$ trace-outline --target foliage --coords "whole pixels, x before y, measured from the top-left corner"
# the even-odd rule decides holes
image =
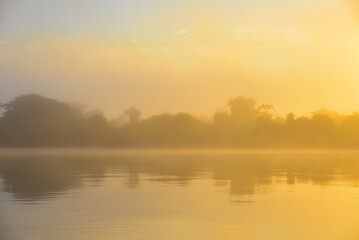
[[[141,113],[137,108],[132,107],[124,111],[122,118],[111,120],[106,119],[101,111],[85,111],[83,107],[59,101],[34,94],[17,96],[11,101],[1,105],[3,109],[3,115],[0,119],[0,146],[40,147],[80,147],[98,146],[115,147],[229,147],[252,148],[359,148],[359,114],[343,115],[322,109],[309,116],[296,117],[293,113],[289,113],[285,118],[279,116],[273,106],[265,104],[258,107],[255,100],[251,98],[237,97],[228,102],[229,112],[218,112],[214,114],[212,123],[206,123],[187,113],[171,114],[167,113],[153,116],[146,119],[140,119]]]

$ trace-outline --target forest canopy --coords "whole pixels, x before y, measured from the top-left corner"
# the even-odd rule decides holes
[[[203,121],[188,113],[171,114],[167,113],[152,116],[145,119],[141,118],[141,111],[135,107],[131,107],[123,111],[123,115],[115,119],[108,119],[99,111],[87,111],[82,105],[64,102],[34,94],[29,94],[16,97],[9,102],[1,105],[3,114],[0,119],[0,146],[5,147],[142,147],[219,147],[242,148],[315,148],[355,149],[359,147],[359,113],[344,115],[323,109],[314,112],[309,116],[295,116],[292,112],[283,117],[278,115],[273,106],[265,104],[259,105],[253,98],[238,97],[228,100],[228,112],[217,112],[212,115],[210,123]]]

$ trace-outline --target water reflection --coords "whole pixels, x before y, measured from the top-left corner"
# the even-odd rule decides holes
[[[141,179],[158,182],[165,184],[190,185],[193,180],[207,177],[214,180],[216,185],[229,185],[229,193],[234,196],[249,195],[270,191],[271,187],[279,181],[283,181],[290,186],[299,183],[307,183],[319,185],[325,185],[336,184],[341,181],[352,186],[357,186],[359,178],[359,153],[348,152],[336,153],[283,153],[221,152],[159,151],[87,151],[83,150],[71,151],[36,151],[26,150],[22,151],[4,150],[0,153],[0,173],[3,191],[11,193],[15,199],[25,201],[36,201],[44,198],[55,197],[60,194],[83,187],[85,181],[95,185],[101,186],[101,182],[107,177],[114,177],[120,179],[129,188],[135,188],[141,184]],[[249,200],[232,200],[239,203],[249,203]]]

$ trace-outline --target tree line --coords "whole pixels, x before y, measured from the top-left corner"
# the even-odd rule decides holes
[[[238,97],[230,99],[228,103],[228,112],[215,112],[209,122],[203,121],[190,114],[186,113],[171,114],[166,113],[142,119],[140,111],[134,107],[125,110],[122,117],[115,119],[108,119],[99,111],[86,111],[83,106],[64,102],[34,94],[29,94],[16,97],[7,103],[1,104],[2,112],[0,119],[0,146],[5,147],[146,147],[219,147],[242,148],[326,148],[355,149],[359,147],[359,113],[344,115],[323,109],[314,112],[309,116],[296,117],[292,112],[283,117],[278,115],[272,105],[259,105],[253,98]]]

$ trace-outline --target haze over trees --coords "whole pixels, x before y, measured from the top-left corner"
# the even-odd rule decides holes
[[[320,148],[355,149],[359,147],[359,114],[343,115],[323,109],[313,112],[311,116],[304,116],[296,117],[292,112],[284,117],[278,115],[272,105],[259,105],[253,98],[238,97],[229,100],[228,104],[229,112],[217,112],[213,114],[211,122],[204,122],[187,113],[170,114],[166,113],[142,119],[140,110],[134,107],[128,108],[120,118],[109,120],[99,111],[86,111],[84,107],[78,104],[71,104],[44,97],[36,94],[17,96],[11,101],[1,105],[3,113],[0,119],[0,146],[5,147],[222,147],[245,148]]]

